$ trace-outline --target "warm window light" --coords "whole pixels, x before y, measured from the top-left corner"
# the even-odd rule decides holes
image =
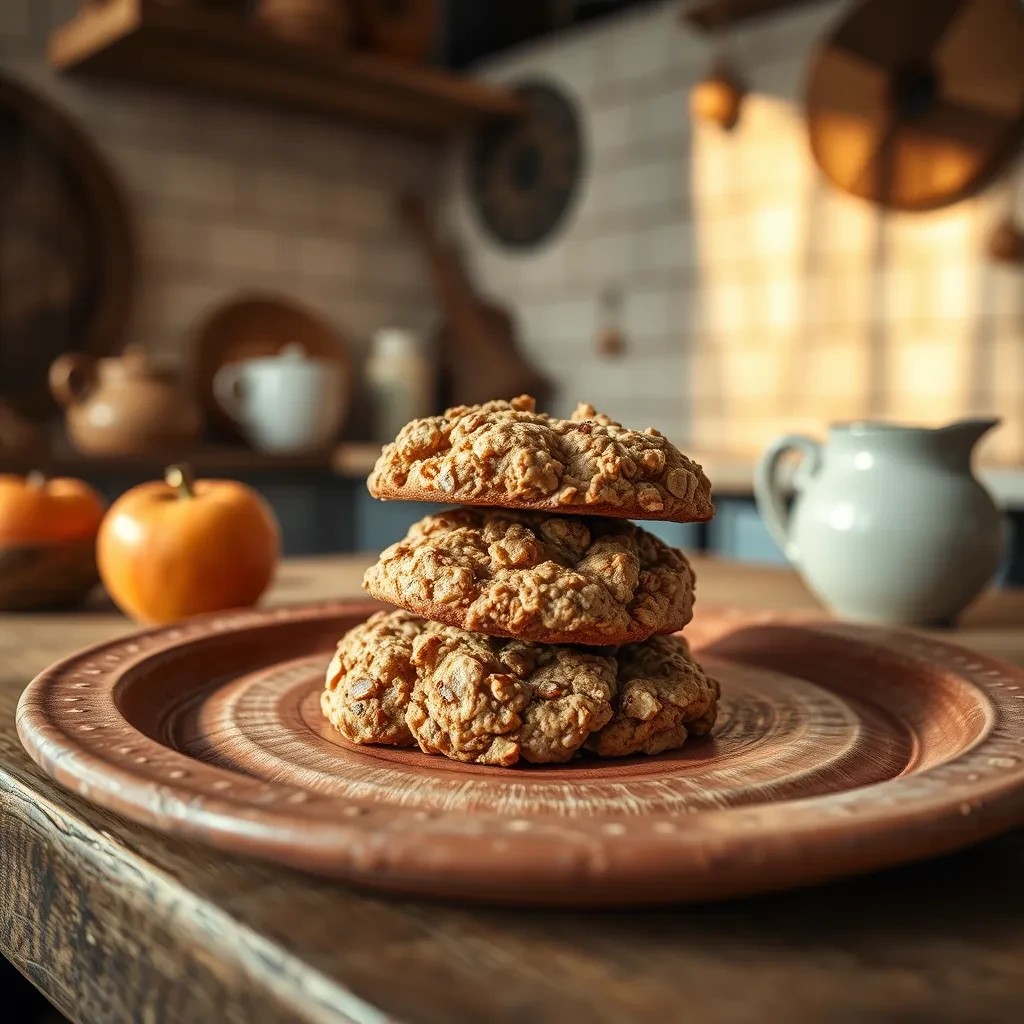
[[[719,67],[714,69],[693,87],[690,96],[690,107],[692,116],[696,119],[716,124],[724,130],[731,130],[738,122],[745,91],[736,77],[727,68]]]

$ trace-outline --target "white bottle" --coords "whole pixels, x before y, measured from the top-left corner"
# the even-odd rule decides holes
[[[366,363],[365,372],[372,404],[374,435],[375,440],[391,441],[408,421],[434,413],[434,367],[424,351],[424,345],[419,335],[408,329],[391,327],[378,330],[374,336],[370,355]]]

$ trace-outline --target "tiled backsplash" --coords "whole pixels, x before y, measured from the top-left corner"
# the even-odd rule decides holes
[[[395,213],[395,196],[404,188],[432,189],[439,167],[439,151],[432,145],[285,112],[83,79],[64,79],[50,72],[45,63],[46,40],[53,27],[75,14],[76,0],[1,0],[0,5],[0,67],[53,97],[91,136],[121,178],[136,217],[140,248],[139,287],[132,336],[169,360],[184,360],[190,326],[211,306],[243,290],[269,289],[309,304],[337,326],[358,358],[375,328],[395,322],[424,329],[432,314],[433,298],[420,255]]]
[[[731,38],[736,64],[751,89],[738,127],[731,134],[689,121],[687,94],[712,61],[708,40],[680,24],[678,2],[646,7],[497,59],[480,70],[499,81],[540,74],[561,82],[582,109],[591,173],[576,208],[556,240],[526,255],[507,254],[482,234],[465,198],[463,160],[453,168],[453,218],[485,288],[518,312],[531,357],[560,383],[563,410],[582,396],[628,422],[653,424],[699,449],[755,453],[774,435],[789,430],[821,431],[827,421],[868,415],[931,422],[971,413],[998,412],[1008,421],[985,448],[990,457],[1024,458],[1024,279],[1019,269],[991,264],[984,255],[988,231],[1009,200],[1006,182],[975,198],[929,214],[886,214],[829,186],[811,161],[802,118],[802,87],[811,48],[848,4],[820,3],[742,26]],[[622,359],[599,358],[595,349],[601,287],[621,286],[628,351]]]
[[[802,122],[800,96],[809,51],[846,4],[827,1],[750,23],[732,34],[736,65],[751,87],[739,127],[729,134],[689,122],[687,96],[712,59],[707,39],[679,23],[677,2],[665,2],[601,21],[492,61],[482,72],[501,81],[537,74],[557,79],[573,94],[583,114],[589,172],[580,198],[556,240],[524,255],[509,255],[484,237],[465,200],[463,159],[452,160],[451,214],[480,286],[516,312],[530,356],[559,383],[562,411],[583,397],[630,423],[650,423],[702,450],[757,451],[773,434],[794,429],[819,430],[830,419],[871,415],[933,422],[968,413],[999,412],[1008,422],[985,449],[996,457],[1024,459],[1024,279],[1018,269],[990,264],[983,255],[989,227],[1008,201],[1005,184],[937,213],[887,215],[830,187],[813,167]],[[393,212],[394,194],[408,186],[428,193],[440,184],[441,152],[428,144],[283,112],[55,75],[45,67],[45,41],[53,26],[75,13],[75,0],[4,0],[0,5],[0,65],[54,97],[90,134],[122,177],[138,219],[141,287],[131,335],[172,360],[185,358],[189,328],[212,305],[246,289],[272,289],[305,301],[335,322],[359,356],[374,328],[393,321],[424,328],[433,314],[433,295],[418,251]],[[594,343],[602,321],[598,293],[608,285],[622,289],[627,353],[620,359],[601,358]]]

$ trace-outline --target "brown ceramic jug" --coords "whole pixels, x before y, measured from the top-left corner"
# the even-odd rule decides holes
[[[202,428],[202,417],[197,401],[184,390],[176,375],[151,366],[144,350],[138,346],[127,346],[122,356],[95,360],[89,356],[71,353],[60,356],[51,366],[49,378],[52,394],[66,410],[67,433],[74,446],[84,453],[101,455],[176,454],[184,452],[196,441]]]

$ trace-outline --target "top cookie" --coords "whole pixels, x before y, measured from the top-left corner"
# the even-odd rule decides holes
[[[642,432],[627,429],[581,403],[568,421],[535,412],[535,401],[527,395],[509,401],[494,401],[478,406],[460,406],[447,410],[444,415],[415,420],[406,425],[393,443],[385,446],[367,482],[371,495],[384,500],[418,500],[623,518],[685,522],[710,520],[714,514],[709,481],[701,469],[652,427]]]

